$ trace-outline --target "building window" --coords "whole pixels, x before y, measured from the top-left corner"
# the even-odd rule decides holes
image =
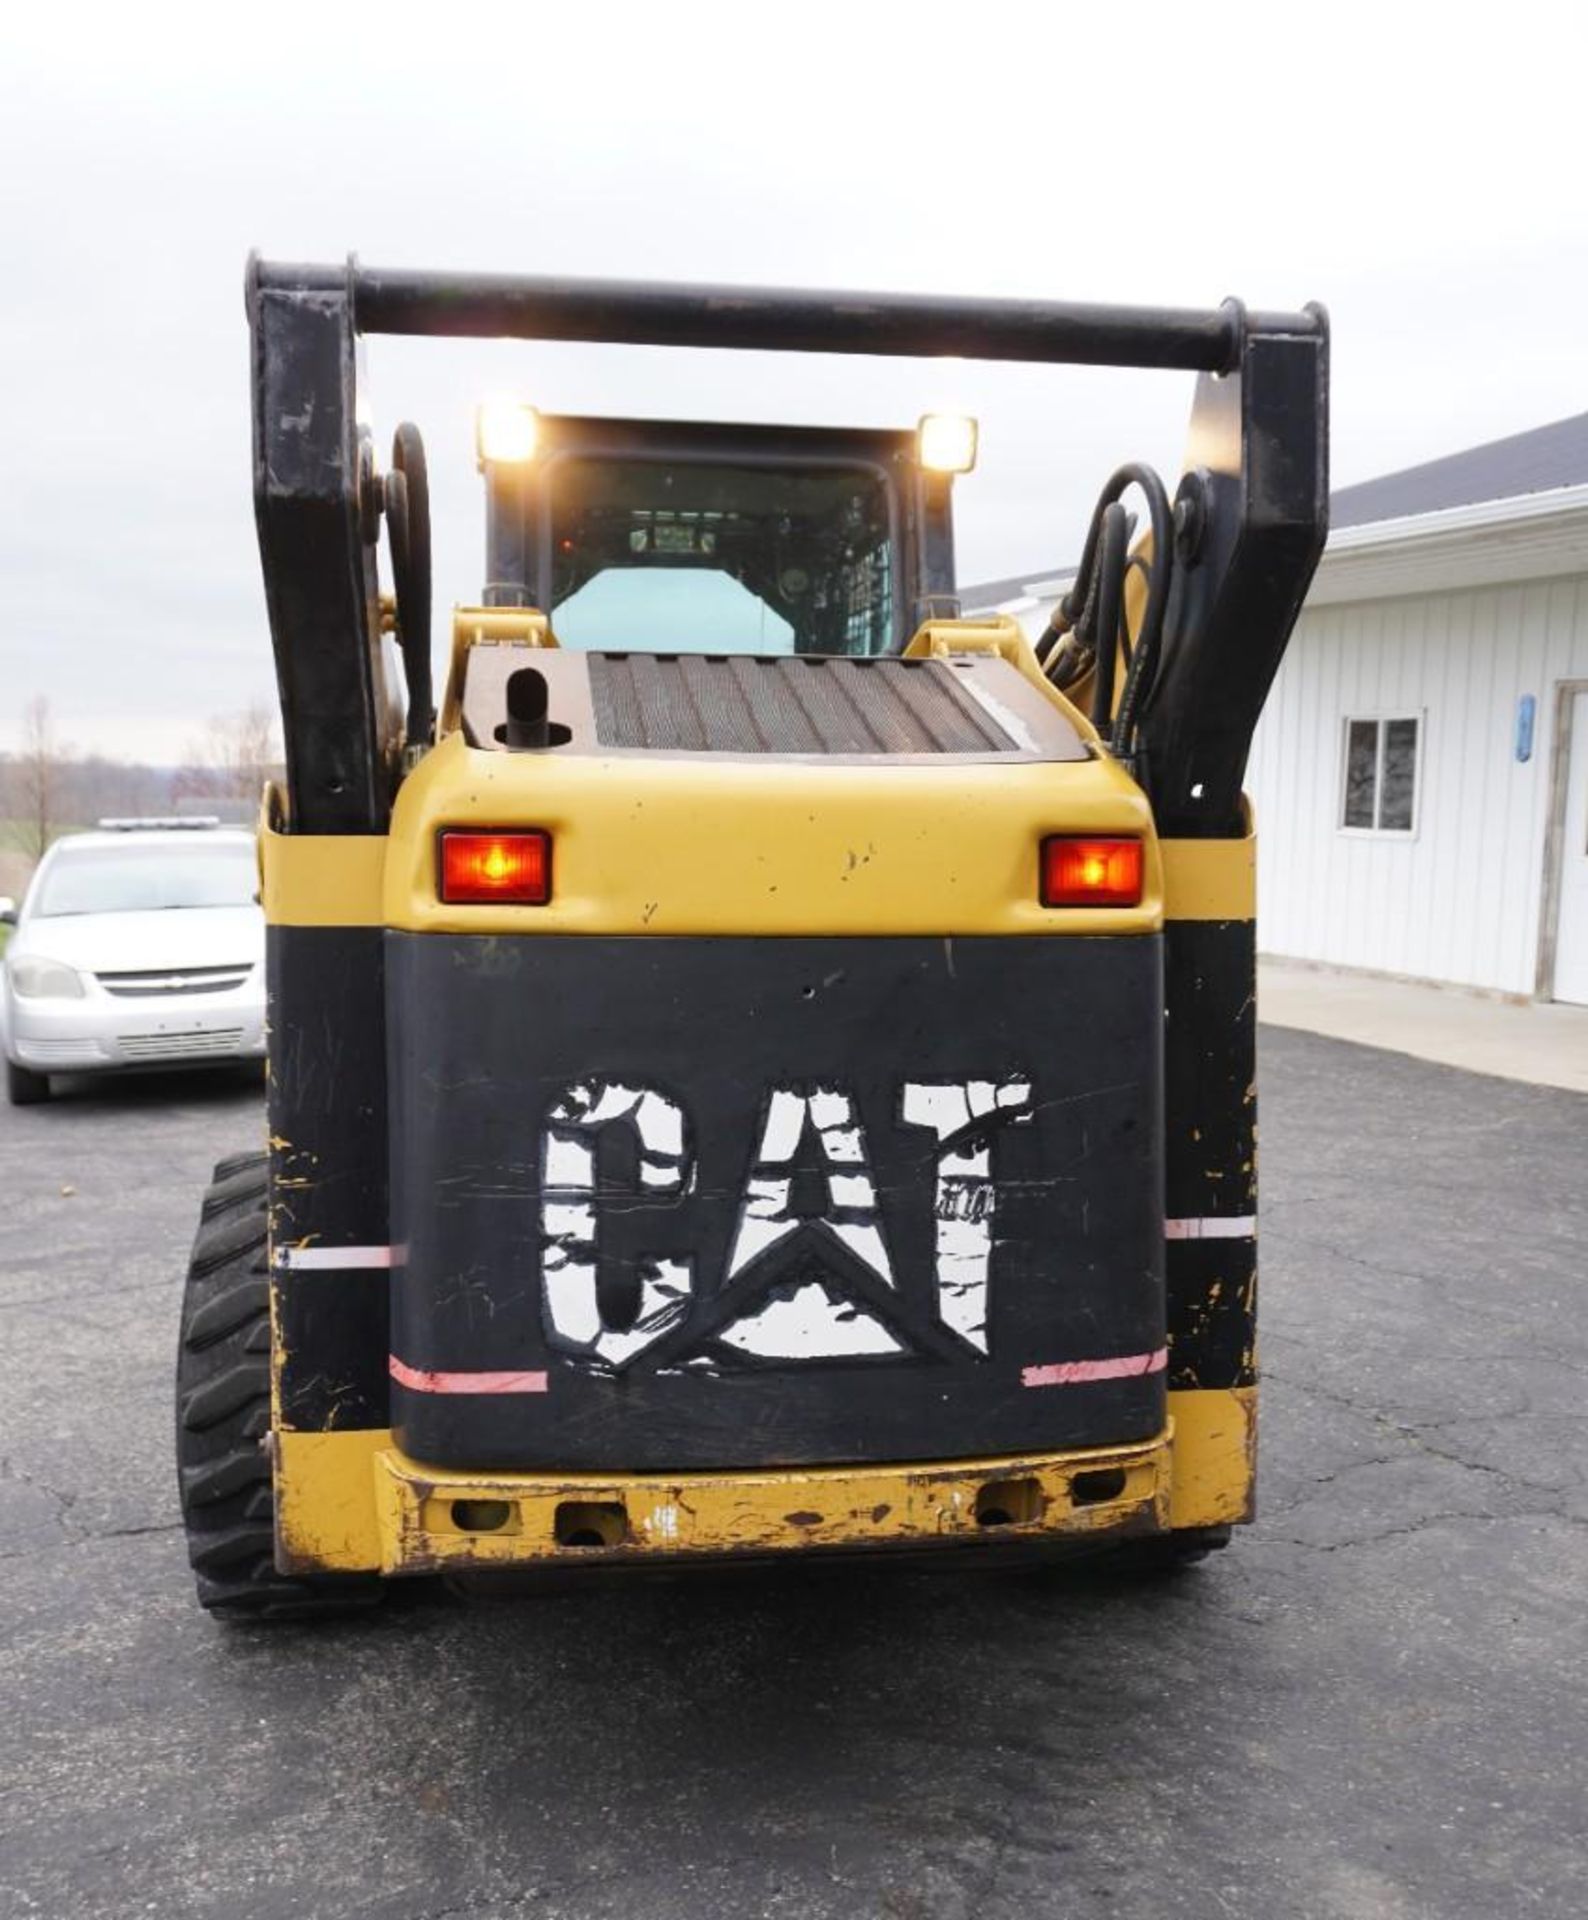
[[[1340,826],[1351,831],[1411,834],[1415,827],[1421,723],[1417,717],[1347,718],[1345,725]]]

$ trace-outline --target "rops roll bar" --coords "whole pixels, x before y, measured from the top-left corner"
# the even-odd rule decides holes
[[[389,809],[396,756],[382,674],[375,550],[381,507],[372,442],[359,405],[359,334],[488,337],[1174,369],[1199,373],[1187,465],[1176,499],[1177,575],[1165,624],[1160,680],[1139,727],[1139,764],[1163,832],[1213,836],[1238,830],[1240,782],[1252,731],[1322,548],[1327,516],[1327,321],[1322,309],[1253,313],[1234,300],[1209,310],[500,275],[268,263],[250,258],[246,299],[253,340],[254,488],[266,590],[282,702],[292,830],[313,833],[382,832]]]
[[[1249,315],[1236,300],[1206,311],[1028,300],[637,282],[583,278],[434,272],[364,267],[352,259],[343,269],[254,262],[251,290],[337,296],[348,300],[356,332],[367,334],[512,338],[777,351],[980,359],[1225,372],[1236,370],[1248,331],[1317,335],[1323,327],[1317,312]]]

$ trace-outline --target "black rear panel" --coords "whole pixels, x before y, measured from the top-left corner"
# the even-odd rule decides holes
[[[607,747],[678,751],[796,754],[979,754],[1015,751],[1016,744],[957,682],[942,662],[814,656],[790,657],[596,653],[588,657],[598,744]]]
[[[454,1466],[644,1471],[960,1457],[1137,1440],[1164,1423],[1161,956],[1156,937],[921,939],[475,937],[388,933],[393,1163],[393,1411],[401,1443],[417,1459]]]

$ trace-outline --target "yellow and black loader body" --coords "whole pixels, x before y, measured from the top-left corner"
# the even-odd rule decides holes
[[[1322,314],[1200,313],[274,267],[251,264],[256,503],[288,758],[261,829],[270,983],[269,1165],[221,1167],[194,1262],[178,1395],[184,1502],[202,1599],[223,1611],[288,1610],[366,1596],[371,1576],[568,1563],[678,1563],[803,1552],[1154,1541],[1169,1555],[1218,1543],[1253,1510],[1255,1383],[1254,840],[1240,785],[1250,735],[1323,543],[1328,334]],[[1138,468],[1105,488],[1075,593],[1038,649],[1008,620],[958,617],[947,476],[922,469],[913,435],[551,419],[532,464],[487,462],[487,584],[479,606],[459,608],[439,720],[431,713],[428,527],[422,442],[405,425],[381,474],[361,390],[361,334],[459,334],[1182,367],[1199,372],[1186,474],[1128,563],[1119,500]],[[557,606],[625,552],[686,558],[702,546],[790,620],[793,645],[774,655],[559,646]],[[786,514],[771,562],[734,517],[767,472],[863,472],[877,545]],[[1126,849],[1133,879],[1055,894],[1065,854]],[[528,892],[490,892],[509,855],[532,861]],[[406,725],[387,685],[394,635],[406,666]],[[375,551],[386,522],[396,595],[382,600]]]

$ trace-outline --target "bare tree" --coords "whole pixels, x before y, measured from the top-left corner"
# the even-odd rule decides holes
[[[177,797],[256,803],[266,780],[279,773],[280,755],[276,735],[276,715],[262,700],[237,713],[211,718],[203,742],[190,749],[189,763],[179,775],[175,791]]]
[[[37,694],[24,707],[20,751],[8,764],[9,788],[7,811],[12,817],[14,833],[22,851],[31,859],[39,859],[62,824],[62,771],[68,756],[56,737],[49,699]]]

